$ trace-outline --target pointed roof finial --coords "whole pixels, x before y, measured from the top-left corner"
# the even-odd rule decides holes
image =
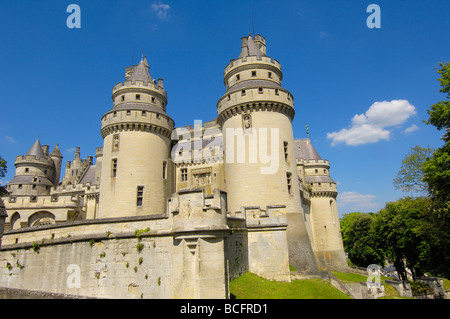
[[[310,138],[309,133],[309,128],[307,123],[305,123],[307,138],[309,139]]]
[[[44,153],[38,137],[36,141],[26,154],[27,155],[40,156],[44,156]]]

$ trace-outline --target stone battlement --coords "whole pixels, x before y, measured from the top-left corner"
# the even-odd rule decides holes
[[[163,79],[158,79],[158,82],[154,81],[154,83],[146,83],[143,81],[138,80],[136,81],[126,81],[117,83],[113,88],[113,97],[115,92],[124,88],[128,88],[130,87],[137,88],[141,88],[153,90],[159,92],[165,96],[167,95],[162,84]]]
[[[15,162],[16,166],[17,165],[36,164],[45,165],[52,167],[54,163],[52,159],[50,157],[46,156],[23,155],[21,155],[16,157]]]
[[[256,56],[249,56],[247,57],[238,59],[234,59],[230,61],[230,62],[226,67],[224,71],[224,76],[226,76],[228,72],[236,68],[243,67],[252,64],[258,64],[258,68],[260,68],[262,64],[273,66],[274,68],[279,70],[280,73],[281,69],[281,64],[275,59],[268,57],[260,57],[262,58],[258,60]]]

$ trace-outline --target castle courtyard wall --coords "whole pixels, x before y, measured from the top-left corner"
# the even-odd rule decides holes
[[[0,287],[24,289],[44,292],[102,298],[228,298],[226,274],[224,267],[224,243],[222,231],[200,231],[195,234],[175,233],[170,230],[171,219],[165,216],[135,218],[121,218],[104,220],[75,222],[70,224],[45,226],[40,229],[23,229],[5,232],[0,253]]]

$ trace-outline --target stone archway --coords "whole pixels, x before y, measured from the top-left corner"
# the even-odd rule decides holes
[[[37,212],[31,215],[28,219],[28,223],[29,227],[39,227],[41,226],[55,224],[55,216],[51,212],[45,211],[40,211],[42,212]]]
[[[21,217],[20,213],[16,211],[11,217],[10,220],[10,229],[17,229],[21,228]]]

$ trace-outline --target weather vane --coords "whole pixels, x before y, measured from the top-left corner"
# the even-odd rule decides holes
[[[310,135],[309,137],[309,128],[307,123],[305,123],[307,137],[309,140]]]

